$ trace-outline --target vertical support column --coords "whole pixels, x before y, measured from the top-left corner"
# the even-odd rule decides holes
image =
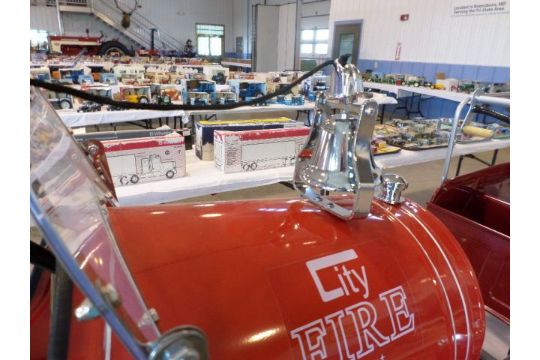
[[[61,15],[59,5],[59,0],[56,0],[56,7],[57,17],[59,29],[60,35],[62,35],[64,34],[63,23],[61,17]]]
[[[303,0],[296,0],[296,10],[295,37],[294,60],[294,69],[300,70],[300,50],[301,28],[302,10],[303,4]]]

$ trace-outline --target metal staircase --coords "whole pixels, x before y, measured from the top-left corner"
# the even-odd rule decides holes
[[[136,11],[131,16],[131,25],[127,30],[121,26],[122,12],[114,4],[113,0],[59,0],[59,10],[70,12],[87,12],[92,14],[108,25],[112,27],[137,43],[149,49],[151,46],[151,29],[158,29],[159,36],[155,38],[155,42],[154,46],[160,50],[180,50],[184,47],[179,41],[169,34],[164,31],[157,25]],[[56,3],[56,0],[49,0],[47,2]]]

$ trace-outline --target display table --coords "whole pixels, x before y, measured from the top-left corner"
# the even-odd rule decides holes
[[[313,102],[306,101],[304,105],[294,105],[272,104],[265,106],[244,106],[227,110],[201,110],[185,111],[185,117],[186,119],[193,115],[208,115],[229,114],[252,113],[266,113],[290,111],[313,111],[316,107],[315,103]],[[397,103],[396,99],[382,94],[376,94],[375,92],[373,99],[380,105],[398,104]]]
[[[221,65],[225,67],[230,66],[240,67],[245,68],[251,69],[252,66],[251,63],[247,63],[234,61],[223,61],[222,60]]]
[[[378,89],[379,90],[395,94],[399,98],[410,96],[412,93],[449,100],[451,101],[460,102],[470,96],[470,94],[454,92],[450,91],[442,90],[438,90],[425,87],[418,87],[388,84],[368,82],[364,82],[364,88]]]
[[[194,150],[187,150],[186,155],[186,165],[188,174],[186,177],[143,184],[131,185],[117,188],[116,192],[121,205],[138,205],[164,203],[199,196],[272,184],[284,181],[292,181],[294,166],[289,167],[228,174],[224,174],[216,168],[213,161],[202,161],[195,157]],[[386,169],[444,159],[448,148],[440,148],[431,150],[419,151],[408,151],[404,150],[395,154],[376,156],[375,160],[378,167]],[[491,140],[483,142],[465,145],[457,144],[454,149],[453,156],[489,151],[510,147],[510,140]]]
[[[448,151],[447,147],[429,150],[415,151],[400,150],[400,152],[393,154],[383,155],[375,157],[375,161],[380,168],[385,169],[417,164],[433,161],[445,159]],[[507,148],[510,146],[510,139],[505,140],[492,140],[468,144],[456,144],[453,152],[452,157],[457,157],[463,155],[496,150]]]
[[[281,181],[291,181],[293,173],[294,166],[282,168],[269,169],[250,172],[244,172],[225,174],[216,168],[214,161],[201,161],[195,155],[194,150],[187,150],[186,155],[186,161],[187,177],[168,179],[160,181],[120,187],[116,188],[116,192],[121,205],[131,205],[154,204],[174,201],[187,198],[266,185],[277,183]]]
[[[191,115],[206,115],[252,113],[266,113],[292,111],[313,111],[315,108],[315,102],[306,102],[304,105],[292,106],[280,104],[271,104],[267,106],[244,106],[232,109],[224,110],[195,110],[191,111],[177,110],[164,111],[148,110],[131,110],[87,112],[78,112],[72,109],[66,110],[56,110],[66,126],[74,128],[78,127],[95,126],[156,119],[163,118],[171,118],[180,117],[185,124],[188,122]],[[396,104],[396,99],[380,94],[374,94],[374,98],[379,105]]]
[[[185,111],[184,123],[187,123],[188,119],[192,116],[202,115],[206,115],[205,119],[209,119],[220,114],[234,114],[257,113],[295,112],[304,111],[313,111],[315,108],[315,104],[312,102],[307,102],[303,105],[292,105],[274,104],[270,104],[266,106],[242,106],[237,108],[224,110],[197,110]]]
[[[398,85],[368,82],[363,83],[365,89],[369,88],[391,93],[396,94],[396,97],[399,98],[411,96],[411,94],[417,94],[421,96],[435,97],[456,102],[460,102],[470,97],[471,94],[442,90],[433,89],[426,87],[418,87]],[[491,94],[494,96],[488,94],[479,97],[480,101],[485,96],[496,102],[500,105],[509,106],[509,99],[500,96],[498,101],[497,98],[497,94]]]

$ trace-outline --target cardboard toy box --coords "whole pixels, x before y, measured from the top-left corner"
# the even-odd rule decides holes
[[[102,141],[105,148],[106,156],[113,180],[114,186],[120,186],[182,177],[186,175],[186,162],[184,137],[176,133],[173,133],[162,136]]]
[[[262,119],[238,120],[206,121],[200,121],[195,124],[195,152],[197,157],[202,160],[209,161],[214,160],[214,131],[219,130],[235,131],[254,130],[271,129],[302,126],[302,124],[290,119],[283,117],[278,118]]]
[[[221,131],[219,130],[214,132],[214,144],[215,162],[216,166],[225,173],[242,172],[282,167],[293,166],[295,163],[296,157],[304,145],[309,134],[310,128],[306,127],[291,128],[241,131]]]

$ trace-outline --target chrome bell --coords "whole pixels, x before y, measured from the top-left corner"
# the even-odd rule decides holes
[[[343,219],[368,216],[375,187],[379,182],[379,176],[371,152],[370,144],[378,110],[377,103],[363,95],[360,72],[353,64],[342,65],[336,60],[331,95],[318,98],[317,110],[310,134],[304,147],[297,158],[294,176],[294,187],[304,196],[324,209]]]

